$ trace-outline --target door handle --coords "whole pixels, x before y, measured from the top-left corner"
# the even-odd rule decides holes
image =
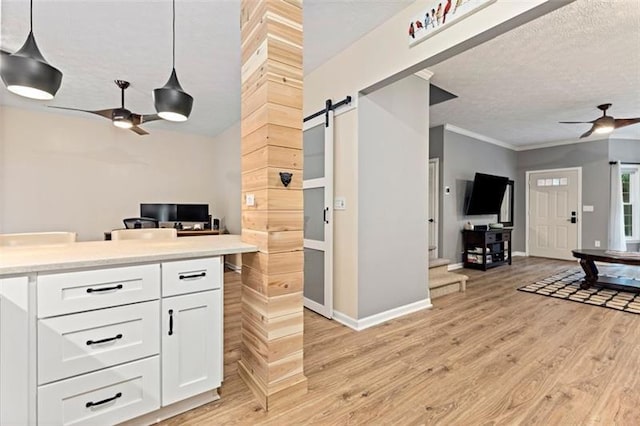
[[[429,218],[431,219],[428,219],[429,224],[430,223],[434,223],[434,219],[433,218]]]
[[[168,312],[169,314],[169,329],[168,334],[170,337],[173,333],[173,311],[171,308]]]
[[[325,207],[323,214],[323,220],[325,224],[328,224],[329,222],[328,218],[329,208],[327,207]]]
[[[118,392],[117,394],[110,398],[107,398],[103,400],[95,402],[91,401],[85,404],[86,408],[102,405],[115,400],[121,397],[122,397],[122,393]]]

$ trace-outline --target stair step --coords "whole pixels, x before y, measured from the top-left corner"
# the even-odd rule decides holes
[[[465,281],[469,278],[463,275],[455,274],[451,274],[443,276],[430,278],[429,283],[429,288],[435,288],[454,283]]]
[[[430,269],[442,266],[446,266],[450,263],[449,259],[439,258],[435,258],[433,259],[429,259],[429,269]]]

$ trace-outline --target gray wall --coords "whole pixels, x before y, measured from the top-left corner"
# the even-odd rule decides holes
[[[421,79],[411,76],[360,98],[358,110],[358,287],[358,318],[362,318],[428,298],[427,270],[428,246],[427,230],[428,120],[428,83]]]
[[[611,139],[609,141],[609,161],[634,162],[640,162],[640,140]]]
[[[497,221],[497,215],[477,216],[468,216],[464,214],[466,198],[470,195],[473,180],[476,172],[509,177],[515,180],[517,157],[515,151],[475,139],[471,137],[444,130],[444,160],[441,165],[443,169],[443,177],[441,181],[441,204],[443,208],[441,219],[443,226],[443,232],[440,241],[442,256],[454,263],[462,262],[462,254],[463,247],[461,230],[466,222],[470,222],[474,224],[487,224]],[[443,189],[450,186],[450,194],[446,195]],[[516,229],[522,225],[516,221],[514,225]]]
[[[594,241],[599,240],[603,248],[607,246],[608,236],[609,195],[610,190],[609,175],[609,141],[604,139],[599,141],[587,142],[523,151],[518,152],[518,178],[516,182],[516,210],[515,215],[518,225],[514,234],[514,249],[519,250],[525,249],[525,172],[529,171],[573,167],[582,167],[582,205],[594,205],[594,212],[582,212],[582,248],[594,248]]]

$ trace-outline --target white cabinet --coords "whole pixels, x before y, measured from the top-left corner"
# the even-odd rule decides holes
[[[161,409],[181,400],[185,407],[209,402],[217,398],[215,391],[221,384],[223,376],[223,344],[222,261],[220,257],[213,257],[125,266],[100,267],[50,273],[33,273],[19,277],[0,278],[0,425],[54,425],[115,424],[146,415],[156,419],[176,414],[182,405]],[[183,401],[196,395],[192,401]]]
[[[221,331],[222,317],[221,290],[214,290],[199,293],[163,298],[162,304],[162,405],[165,406],[186,398],[197,395],[220,386],[222,379],[222,335]]]
[[[23,277],[0,279],[0,425],[25,425],[29,423],[29,397],[30,392],[29,383],[29,341],[30,331],[29,322],[28,277]]]
[[[159,353],[159,301],[147,302],[38,320],[38,383],[43,384],[68,377],[97,370]]]
[[[38,425],[104,425],[115,424],[141,415],[159,408],[159,360],[157,355],[153,357],[46,385],[38,388]]]

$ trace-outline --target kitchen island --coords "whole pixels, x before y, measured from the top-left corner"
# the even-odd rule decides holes
[[[223,378],[223,255],[255,251],[257,247],[241,242],[239,235],[187,237],[175,240],[94,241],[67,244],[0,248],[0,424],[112,424],[126,422],[148,424],[215,400]]]

